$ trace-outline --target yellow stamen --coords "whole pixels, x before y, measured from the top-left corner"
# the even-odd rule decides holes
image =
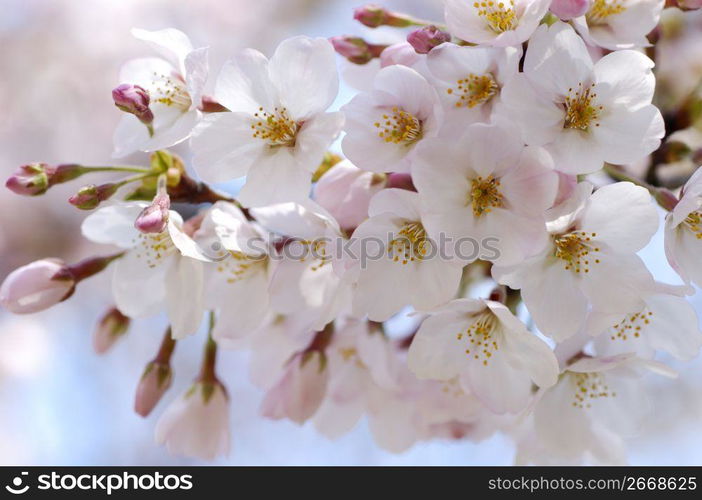
[[[594,84],[587,88],[583,89],[582,83],[579,83],[577,89],[570,88],[565,99],[566,116],[564,123],[564,128],[588,131],[591,125],[599,127],[598,119],[603,107],[596,104],[597,93],[592,92]]]
[[[477,1],[472,4],[478,11],[478,15],[485,19],[490,29],[499,34],[516,28],[518,21],[517,15],[514,9],[514,0],[504,1],[499,1],[487,0],[485,1]]]
[[[471,73],[466,78],[458,80],[456,89],[452,88],[447,89],[447,93],[452,95],[456,93],[458,98],[455,104],[456,108],[466,107],[471,108],[485,103],[492,99],[499,91],[499,87],[491,74],[477,75]]]
[[[286,108],[275,108],[272,114],[267,112],[261,107],[258,112],[254,114],[255,121],[250,127],[254,131],[253,137],[268,142],[270,146],[275,147],[281,146],[288,147],[294,146],[296,141],[296,136],[299,130],[300,125],[289,117]]]
[[[480,176],[471,180],[471,189],[468,196],[468,201],[472,206],[473,215],[477,217],[490,212],[493,207],[503,207],[503,197],[499,190],[500,186],[500,180],[494,178],[491,174],[485,178]]]
[[[418,118],[398,107],[392,107],[392,115],[386,114],[382,114],[382,120],[374,123],[375,128],[379,129],[378,136],[387,143],[391,143],[408,146],[413,144],[421,138],[422,134],[422,122]]]

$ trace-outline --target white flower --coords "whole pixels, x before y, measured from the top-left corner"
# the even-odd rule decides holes
[[[571,27],[560,21],[549,27],[541,26],[530,41],[524,64],[524,72],[513,77],[504,87],[502,93],[503,104],[513,113],[527,144],[546,147],[553,157],[556,169],[572,174],[590,173],[600,169],[603,163],[628,164],[642,159],[657,148],[664,133],[664,123],[659,110],[651,104],[655,82],[652,72],[653,62],[644,55],[634,51],[620,51],[609,54],[593,65],[584,43]]]
[[[549,8],[550,0],[446,0],[445,17],[450,33],[466,41],[480,45],[489,45],[502,47],[519,45],[530,38]]]
[[[665,4],[665,0],[594,0],[591,7],[583,16],[573,19],[573,26],[588,44],[598,46],[611,50],[627,49],[651,46],[645,36],[654,29],[660,20],[660,16]]]
[[[548,239],[543,211],[551,207],[558,189],[558,176],[554,170],[551,158],[542,148],[523,146],[518,134],[512,127],[477,124],[465,128],[464,134],[455,140],[436,138],[427,141],[418,148],[413,168],[413,180],[423,203],[423,222],[429,235],[438,242],[442,234],[457,242],[471,238],[471,245],[461,245],[460,251],[467,262],[479,258],[505,263],[516,263],[544,248]],[[487,255],[488,238],[494,239],[492,245],[495,255]]]
[[[192,141],[195,167],[202,178],[209,182],[223,182],[246,175],[246,183],[237,197],[246,207],[306,199],[309,195],[312,173],[317,169],[328,147],[338,134],[343,124],[343,114],[325,112],[337,95],[339,83],[333,48],[327,40],[296,36],[281,43],[270,60],[255,50],[247,49],[226,64],[216,80],[215,99],[231,111],[208,115],[194,131]]]
[[[476,396],[494,413],[516,413],[527,407],[532,394],[532,381],[543,389],[556,383],[559,370],[555,356],[547,344],[529,332],[524,324],[501,303],[477,299],[457,299],[433,312],[422,324],[409,349],[408,366],[419,378],[426,379],[449,380],[458,376],[463,390]]]
[[[698,168],[682,188],[680,200],[671,212],[666,216],[665,227],[665,251],[668,262],[686,283],[694,283],[702,287],[702,266],[699,258],[702,247],[702,168]]]
[[[601,187],[591,194],[592,185],[585,182],[580,184],[572,197],[550,211],[547,226],[551,237],[548,245],[541,253],[515,266],[493,266],[493,275],[498,282],[521,290],[523,300],[540,330],[557,341],[561,341],[575,334],[583,324],[590,305],[597,312],[614,313],[627,313],[643,307],[642,294],[652,288],[652,277],[636,252],[645,246],[657,229],[658,221],[656,210],[646,189],[627,182],[621,182]]]
[[[515,48],[464,47],[449,43],[445,43],[429,51],[426,60],[427,67],[445,110],[445,118],[440,135],[461,135],[465,124],[473,122],[490,122],[492,116],[498,112],[501,107],[501,90],[506,81],[518,72],[518,66],[521,55],[521,49]]]
[[[206,213],[200,227],[194,234],[194,238],[201,248],[208,248],[212,251],[210,256],[215,262],[205,266],[205,307],[220,310],[212,334],[216,341],[238,339],[247,335],[260,326],[264,320],[269,306],[269,297],[268,286],[270,263],[263,231],[254,224],[248,221],[239,208],[229,202],[216,202]]]
[[[313,330],[321,330],[338,315],[342,308],[346,307],[351,298],[351,287],[350,276],[342,270],[336,271],[341,266],[334,264],[340,242],[344,239],[337,223],[333,217],[320,206],[309,200],[304,203],[286,203],[253,209],[252,214],[263,227],[275,233],[281,234],[289,238],[282,250],[282,257],[271,276],[269,288],[271,299],[271,308],[281,314],[289,314],[304,311],[310,316]]]
[[[367,408],[369,393],[379,387],[391,390],[399,388],[399,368],[398,357],[392,344],[380,330],[372,331],[367,322],[351,318],[345,318],[342,324],[336,327],[331,341],[325,352],[329,373],[329,380],[326,397],[314,419],[315,427],[327,437],[336,438],[351,430],[356,424]]]
[[[640,376],[649,370],[667,376],[676,376],[666,367],[658,363],[637,358],[632,353],[615,356],[598,358],[582,358],[569,365],[560,377],[559,382],[553,387],[544,391],[534,409],[534,425],[538,442],[553,455],[575,458],[587,453],[596,456],[607,456],[606,450],[616,446],[618,437],[631,437],[637,433],[643,417],[649,409],[649,400],[641,389]]]
[[[599,355],[611,355],[632,352],[643,358],[652,358],[657,350],[664,351],[681,360],[689,360],[697,356],[702,345],[702,334],[698,326],[698,319],[693,307],[685,298],[684,294],[693,292],[687,287],[676,287],[657,284],[655,289],[643,297],[644,305],[625,314],[610,314],[593,312],[588,318],[586,328],[589,334],[595,336],[595,349]]]
[[[371,320],[384,321],[408,304],[423,310],[431,309],[453,298],[460,280],[462,264],[453,259],[439,255],[439,248],[429,239],[422,221],[419,196],[416,192],[397,189],[385,189],[372,198],[369,210],[370,218],[360,225],[353,234],[353,251],[358,260],[358,281],[353,302],[354,313],[368,315]]]
[[[229,402],[225,389],[218,383],[196,382],[189,390],[171,404],[161,416],[156,424],[155,437],[157,443],[166,445],[170,453],[199,458],[205,460],[212,460],[217,457],[228,454],[230,443],[229,418]]]
[[[161,233],[144,234],[135,229],[134,222],[147,203],[136,202],[108,206],[97,210],[86,218],[82,225],[82,233],[87,239],[99,243],[116,245],[129,251],[113,264],[112,290],[115,303],[120,311],[129,317],[142,317],[160,313],[165,307],[171,325],[173,338],[179,339],[193,333],[198,329],[204,312],[203,299],[203,280],[202,261],[209,261],[194,241],[184,232],[182,217],[176,212],[170,211],[167,228]]]
[[[124,115],[114,134],[114,157],[122,157],[139,150],[144,151],[153,151],[172,146],[188,138],[201,116],[198,108],[201,103],[202,93],[208,74],[207,48],[193,49],[191,42],[185,34],[172,28],[158,31],[132,30],[132,35],[150,44],[162,57],[141,58],[128,61],[120,71],[120,82],[138,85],[148,92],[150,99],[149,107],[154,115],[152,136],[147,128],[136,116],[129,114]]]
[[[436,91],[417,71],[405,66],[393,65],[380,70],[374,80],[374,89],[370,92],[357,95],[341,109],[346,115],[345,136],[342,143],[343,152],[358,168],[374,172],[408,172],[415,147],[425,139],[436,135],[442,122],[442,110]]]
[[[320,178],[314,189],[314,198],[317,203],[333,215],[343,230],[353,230],[368,217],[368,208],[371,198],[378,192],[385,187],[386,179],[385,175],[360,170],[347,160],[345,160],[335,165]]]

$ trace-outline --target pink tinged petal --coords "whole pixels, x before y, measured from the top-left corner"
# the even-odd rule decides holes
[[[666,255],[671,265],[686,283],[692,282],[698,285],[702,285],[702,266],[700,265],[699,254],[701,246],[700,241],[696,236],[696,234],[686,228],[676,228],[678,229],[667,230],[665,243],[666,247]]]
[[[207,182],[226,182],[245,175],[251,166],[264,155],[268,146],[264,141],[255,139],[251,129],[251,118],[243,113],[214,113],[205,117],[194,130],[191,142],[193,153],[193,164],[199,175]]]
[[[465,391],[473,394],[491,411],[498,414],[511,413],[517,413],[526,408],[530,401],[532,384],[529,375],[523,371],[514,368],[505,355],[498,350],[493,353],[486,365],[479,361],[469,363],[467,371],[462,374],[460,380]]]
[[[557,21],[553,26],[541,25],[530,40],[524,63],[524,73],[535,87],[555,97],[565,96],[570,88],[577,88],[579,83],[585,86],[592,84],[593,72],[593,64],[584,42],[569,25]]]
[[[587,206],[581,216],[580,227],[582,231],[597,234],[593,238],[597,241],[605,242],[610,248],[617,252],[637,252],[647,244],[658,229],[658,215],[649,192],[643,187],[636,186],[629,182],[620,182],[601,187],[593,193]]]
[[[324,366],[321,353],[315,351],[307,354],[299,353],[291,360],[277,383],[267,392],[261,404],[260,411],[263,416],[276,420],[287,418],[300,425],[301,425],[315,414],[319,408],[326,393],[329,376],[328,370]]]
[[[702,345],[702,333],[699,328],[697,316],[693,307],[683,298],[667,295],[654,295],[646,300],[649,310],[653,313],[650,318],[651,323],[645,329],[643,334],[648,337],[653,348],[665,351],[681,360],[689,360],[697,356]]]
[[[369,208],[369,216],[372,217],[385,213],[389,213],[401,218],[411,221],[417,221],[421,220],[421,209],[419,196],[417,193],[401,189],[385,189],[372,198]]]
[[[533,265],[529,272],[529,276],[522,289],[522,296],[539,329],[547,335],[559,342],[575,334],[585,319],[587,311],[588,301],[577,285],[578,281],[571,271],[565,270],[561,261],[542,265]]]
[[[437,255],[417,263],[417,272],[415,278],[410,284],[411,305],[417,309],[426,310],[434,308],[452,299],[457,293],[462,273],[462,263],[444,260]]]
[[[305,122],[297,134],[294,155],[296,160],[302,169],[306,169],[313,173],[317,169],[330,145],[338,136],[344,124],[344,115],[340,112],[334,112],[332,113],[322,113],[317,115],[310,120]]]
[[[200,121],[202,115],[197,109],[193,109],[185,113],[182,113],[170,126],[156,130],[155,134],[145,144],[140,147],[140,150],[148,152],[166,148],[173,146],[189,138],[198,122]]]
[[[278,234],[308,240],[312,240],[324,237],[329,227],[336,228],[335,220],[321,207],[309,199],[302,202],[288,202],[251,209],[251,212],[259,223],[268,230]]]
[[[267,273],[263,270],[255,271],[253,275],[230,283],[230,274],[212,270],[206,283],[207,297],[216,296],[212,303],[220,311],[212,334],[216,341],[241,339],[253,332],[263,323],[269,308],[269,297]]]
[[[230,441],[229,422],[229,401],[223,390],[218,384],[210,397],[205,401],[201,384],[195,384],[191,389],[171,404],[161,416],[156,424],[155,439],[158,444],[165,444],[170,453],[208,460],[212,460],[229,452]]]
[[[637,255],[623,255],[608,252],[604,250],[598,254],[599,263],[590,263],[588,274],[583,276],[581,282],[582,289],[588,298],[594,310],[606,312],[624,312],[641,309],[643,305],[642,295],[653,286],[653,278],[643,262]]]
[[[466,131],[465,139],[470,140],[470,148],[468,152],[471,166],[479,176],[486,177],[492,174],[499,175],[517,163],[524,147],[513,127],[482,124],[476,124],[470,126]]]
[[[411,288],[415,283],[415,271],[414,266],[404,265],[386,258],[379,260],[368,260],[366,268],[361,270],[353,302],[353,309],[356,315],[367,314],[372,321],[385,321],[398,312],[405,306],[411,302]]]
[[[283,148],[263,155],[258,160],[249,170],[245,184],[239,193],[238,199],[245,207],[259,207],[265,205],[293,201],[299,202],[308,199],[311,188],[311,172],[300,167],[293,156],[288,150]]]
[[[395,97],[396,103],[387,103],[388,106],[396,105],[417,118],[423,121],[440,113],[439,101],[435,90],[420,73],[408,67],[400,65],[394,65],[382,69],[375,77],[374,86],[376,90]]]
[[[558,362],[553,352],[545,342],[529,332],[524,324],[517,318],[502,304],[494,302],[487,302],[490,309],[498,318],[504,329],[503,342],[504,349],[502,353],[509,364],[517,371],[521,371],[540,387],[544,388],[552,386],[557,382],[559,371]]]
[[[196,332],[201,324],[204,311],[203,298],[204,288],[203,283],[204,279],[202,265],[200,261],[186,257],[176,257],[170,265],[165,278],[167,311],[172,330],[173,339],[181,339]]]
[[[358,398],[347,402],[341,403],[336,402],[330,398],[327,397],[314,417],[314,425],[316,430],[329,439],[334,440],[348,433],[355,427],[365,411],[365,407],[363,399]]]
[[[138,248],[128,252],[113,264],[112,291],[118,309],[124,314],[133,318],[144,317],[156,314],[162,310],[166,298],[165,277],[166,271],[169,266],[162,262],[152,267],[147,263],[146,255],[141,254],[142,250]]]
[[[651,103],[655,87],[655,78],[651,70],[654,65],[653,61],[641,53],[630,50],[625,50],[610,53],[597,62],[594,68],[596,81],[598,85],[598,102],[625,106],[630,109],[635,109]]]
[[[120,69],[119,78],[120,82],[134,85],[138,85],[144,88],[148,91],[154,91],[161,76],[170,76],[177,70],[170,62],[160,58],[150,57],[148,58],[140,58],[132,59],[123,64]]]
[[[193,50],[187,55],[184,61],[186,84],[193,106],[200,107],[202,95],[209,73],[208,52],[208,48],[204,47]]]
[[[268,113],[272,113],[278,102],[277,92],[271,83],[268,68],[268,60],[264,55],[254,49],[246,49],[224,65],[218,76],[215,89],[215,99],[232,112],[240,112],[252,115],[258,112],[261,107]]]
[[[130,31],[134,37],[146,42],[161,55],[167,59],[182,72],[184,72],[184,62],[187,55],[194,49],[188,37],[182,32],[174,28],[170,28],[154,31],[134,28]]]
[[[183,256],[204,262],[212,262],[212,256],[207,253],[206,249],[201,247],[195,240],[183,231],[182,226],[183,224],[180,215],[172,211],[168,221],[167,229],[170,237],[173,243]]]
[[[600,125],[593,130],[593,135],[601,148],[603,160],[616,164],[627,164],[639,161],[659,147],[665,132],[665,125],[660,111],[654,105],[646,105],[635,110],[630,111],[620,106],[609,109],[599,122]]]
[[[426,318],[415,335],[409,348],[407,361],[409,369],[420,379],[449,380],[456,376],[467,366],[469,359],[466,350],[466,341],[458,339],[458,334],[464,332],[476,320],[461,312],[446,311]]]
[[[81,231],[84,237],[96,243],[117,245],[122,248],[133,248],[137,243],[139,232],[134,226],[134,222],[142,210],[149,205],[144,202],[130,202],[107,206],[98,209],[85,218],[81,226]]]
[[[283,41],[276,50],[269,63],[269,71],[271,80],[279,93],[282,106],[287,109],[291,117],[298,121],[304,121],[319,113],[324,112],[332,103],[338,94],[339,82],[334,49],[330,42],[323,38],[313,38],[298,36]]]
[[[599,141],[597,136],[593,133],[574,129],[563,129],[558,135],[553,142],[545,146],[546,150],[552,155],[555,169],[564,173],[576,175],[594,172],[601,169],[606,159],[603,151],[604,147]]]
[[[518,73],[508,80],[503,87],[501,94],[501,99],[508,111],[512,113],[516,120],[516,124],[520,127],[524,141],[529,145],[540,146],[550,143],[562,132],[565,115],[563,108],[551,101],[550,96],[539,94],[523,73]]]
[[[501,178],[501,185],[500,189],[508,203],[516,212],[530,215],[543,217],[542,213],[553,205],[558,188],[559,180],[558,175],[553,169],[553,160],[544,149],[536,147],[525,147],[522,152],[518,162],[514,168],[506,172]]]
[[[6,309],[16,314],[28,314],[44,310],[66,299],[73,293],[75,285],[74,280],[69,278],[55,279],[56,275],[65,275],[68,270],[65,264],[60,259],[42,259],[16,269],[7,276],[0,287],[0,304]]]
[[[377,332],[373,333],[366,333],[365,329],[360,333],[356,343],[359,358],[368,368],[369,373],[374,383],[380,387],[389,390],[398,389],[400,383],[399,379],[402,368],[398,360],[395,346],[383,335]]]
[[[493,49],[485,47],[464,47],[453,44],[447,43],[433,49],[427,56],[427,66],[432,75],[443,83],[450,87],[455,86],[458,80],[462,80],[469,74],[481,75],[490,71],[496,57],[502,49]]]

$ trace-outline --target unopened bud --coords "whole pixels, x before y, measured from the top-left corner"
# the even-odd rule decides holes
[[[120,186],[120,184],[114,183],[108,183],[99,186],[93,185],[88,185],[83,187],[74,195],[70,197],[68,201],[73,205],[82,210],[91,210],[97,207],[101,202],[110,198],[117,190]]]
[[[363,39],[359,37],[344,35],[346,36],[336,36],[329,39],[337,53],[352,63],[361,65],[369,62],[373,59],[379,57],[382,52],[386,47],[385,45],[378,45],[370,44]]]
[[[172,383],[172,372],[170,364],[161,362],[154,360],[147,365],[138,385],[136,392],[134,408],[136,413],[143,417],[148,416],[161,399]]]
[[[671,211],[673,210],[679,201],[675,194],[665,188],[657,188],[654,194],[654,198],[659,205],[666,210]]]
[[[585,15],[592,5],[593,0],[553,0],[550,6],[550,11],[559,18],[565,21]]]
[[[150,97],[147,91],[138,85],[122,84],[112,90],[112,96],[115,104],[121,111],[135,115],[143,124],[150,125],[153,121],[154,117],[152,112],[149,107],[150,101]]]
[[[432,49],[441,44],[450,41],[451,37],[450,33],[441,30],[435,26],[432,25],[420,28],[412,32],[408,35],[407,40],[418,54],[428,54]]]
[[[16,314],[27,314],[44,310],[66,299],[71,296],[75,288],[76,281],[72,276],[70,268],[61,259],[46,258],[31,263],[15,270],[8,275],[0,287],[0,304],[8,310]]]
[[[135,221],[134,225],[136,229],[143,233],[162,233],[166,228],[168,223],[170,210],[170,197],[165,193],[159,193],[154,199],[150,205],[144,208]]]
[[[45,193],[50,186],[49,176],[54,172],[55,168],[43,163],[35,163],[21,166],[14,173],[6,182],[6,187],[17,194],[27,196],[35,196]]]
[[[98,354],[105,354],[114,344],[118,340],[127,332],[130,324],[130,318],[122,314],[118,309],[114,307],[107,311],[98,323],[93,333],[93,345],[94,351]]]
[[[358,21],[367,27],[376,28],[380,26],[407,27],[418,24],[413,19],[408,16],[398,13],[392,12],[380,6],[373,4],[369,4],[358,8],[354,12],[354,19]]]

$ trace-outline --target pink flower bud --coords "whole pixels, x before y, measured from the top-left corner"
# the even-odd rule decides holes
[[[153,114],[149,107],[150,101],[150,97],[147,91],[138,85],[122,84],[112,90],[112,96],[115,104],[120,110],[134,115],[143,123],[148,125],[152,123],[154,118]]]
[[[315,201],[333,215],[343,229],[352,229],[356,227],[368,217],[368,208],[371,198],[379,191],[385,187],[386,177],[385,175],[360,170],[348,161],[342,161],[329,169],[320,179],[315,188]]]
[[[101,319],[97,325],[93,333],[93,345],[94,351],[98,354],[104,354],[113,346],[115,342],[125,334],[130,324],[130,318],[124,315],[116,308],[111,308]]]
[[[155,360],[147,365],[138,385],[135,398],[135,412],[143,417],[148,416],[172,384],[172,371],[170,365],[166,363],[162,363]]]
[[[590,8],[592,6],[593,0],[553,0],[550,7],[551,12],[562,20],[569,20],[584,15]]]
[[[396,27],[407,27],[416,24],[412,19],[407,16],[398,13],[392,12],[380,6],[373,4],[369,4],[355,9],[354,14],[354,19],[368,27],[375,28],[385,25]]]
[[[387,46],[370,44],[360,37],[347,36],[336,36],[329,39],[337,53],[352,63],[361,65],[369,62],[375,58],[380,57],[380,55]]]
[[[164,193],[156,196],[150,205],[144,208],[135,221],[134,225],[136,229],[143,233],[162,233],[166,228],[169,220],[170,200],[168,195]]]
[[[34,163],[19,167],[15,172],[6,182],[6,187],[17,194],[27,196],[34,196],[44,194],[50,186],[50,177],[55,169],[44,163]]]
[[[27,314],[44,310],[68,298],[73,293],[76,281],[72,277],[72,273],[66,264],[59,259],[47,258],[30,263],[15,270],[8,275],[0,287],[0,304],[9,311],[18,314]]]
[[[443,43],[451,41],[451,37],[450,33],[441,30],[435,26],[429,25],[418,29],[410,33],[407,38],[408,44],[409,42],[418,54],[427,54],[435,47]]]
[[[263,416],[276,420],[286,418],[301,425],[315,414],[322,402],[326,393],[328,378],[325,355],[321,352],[315,350],[296,354],[289,362],[277,383],[268,391],[260,407],[260,411]]]
[[[120,186],[120,184],[114,183],[108,183],[99,186],[93,185],[88,185],[81,188],[78,193],[70,197],[68,201],[73,205],[82,210],[91,210],[97,207],[101,202],[110,198],[117,190]]]

